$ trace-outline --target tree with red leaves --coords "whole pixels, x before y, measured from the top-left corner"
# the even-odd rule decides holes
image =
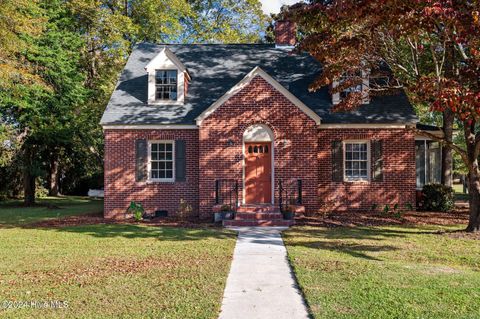
[[[335,83],[345,74],[349,74],[348,80],[332,87],[332,95],[362,82],[361,72],[369,71],[370,83],[368,92],[352,92],[338,104],[333,106],[334,111],[347,111],[360,107],[367,93],[371,96],[392,94],[399,90],[406,90],[411,99],[417,104],[428,104],[430,113],[442,113],[444,134],[442,138],[411,128],[418,133],[441,142],[445,149],[444,160],[451,160],[447,153],[452,149],[460,155],[469,171],[470,207],[470,219],[466,231],[480,231],[480,172],[478,159],[480,154],[480,1],[476,0],[335,0],[312,0],[308,3],[295,5],[285,13],[298,24],[301,30],[305,33],[298,49],[307,51],[323,65],[323,72],[311,86],[311,90]],[[452,136],[454,121],[462,128],[466,142],[466,147],[453,142]]]

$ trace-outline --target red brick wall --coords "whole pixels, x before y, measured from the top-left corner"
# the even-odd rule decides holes
[[[199,135],[200,172],[199,185],[200,213],[202,217],[210,217],[215,198],[215,179],[237,179],[242,185],[242,157],[243,133],[251,124],[262,123],[268,125],[274,133],[275,137],[274,154],[274,166],[275,186],[280,179],[303,179],[303,199],[307,209],[313,210],[317,205],[318,170],[317,151],[317,128],[315,122],[263,79],[257,76],[248,85],[222,105],[213,113],[202,122]],[[234,145],[228,144],[229,139]]]
[[[268,125],[274,133],[274,165],[275,187],[282,180],[303,179],[303,201],[308,212],[317,210],[323,205],[331,210],[370,209],[373,204],[384,205],[415,203],[415,155],[414,134],[402,129],[318,129],[313,120],[260,77],[256,77],[244,88],[203,121],[200,130],[105,130],[105,218],[122,218],[131,200],[141,202],[148,211],[165,210],[174,215],[182,198],[192,205],[195,212],[199,212],[201,218],[211,218],[212,207],[215,203],[215,179],[237,179],[242,189],[242,157],[243,133],[250,125],[260,123]],[[135,182],[135,139],[160,140],[186,139],[187,153],[187,182],[147,184]],[[370,140],[375,139],[383,140],[383,182],[332,182],[331,143],[335,140],[350,140],[354,139]]]
[[[415,161],[415,149],[414,134],[403,129],[320,129],[319,134],[319,199],[328,207],[334,210],[359,209],[371,209],[373,204],[377,204],[381,210],[386,203],[392,207],[396,203],[403,205],[409,203],[415,206],[415,190],[416,184]],[[355,140],[353,139],[370,140],[383,140],[383,182],[332,182],[332,160],[331,145],[333,140]]]
[[[104,214],[106,218],[123,218],[130,201],[138,201],[145,207],[146,211],[151,212],[158,210],[167,210],[172,216],[177,212],[179,202],[182,198],[192,205],[194,212],[198,212],[198,130],[105,130],[105,191]],[[186,141],[187,172],[186,182],[164,183],[148,183],[135,181],[135,143],[136,139],[159,140],[175,140],[181,139]]]
[[[275,28],[274,30],[275,36],[275,42],[277,45],[281,45],[294,46],[296,43],[296,23],[291,21],[285,20],[281,21],[277,21],[275,24]]]

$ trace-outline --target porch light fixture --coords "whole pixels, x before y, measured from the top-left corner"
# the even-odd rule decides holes
[[[227,142],[227,146],[233,146],[234,145],[234,141],[231,139],[230,138]]]

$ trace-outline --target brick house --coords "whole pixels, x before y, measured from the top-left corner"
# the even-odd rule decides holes
[[[327,87],[310,93],[308,87],[321,71],[321,67],[310,55],[290,52],[295,39],[294,25],[288,22],[278,22],[276,30],[276,44],[187,44],[160,45],[144,43],[137,45],[129,58],[101,121],[105,137],[105,218],[123,218],[130,201],[141,202],[148,212],[166,211],[170,215],[176,215],[181,199],[190,204],[198,218],[211,218],[216,205],[235,202],[235,207],[270,207],[275,210],[281,205],[296,204],[311,212],[327,207],[332,210],[369,209],[374,205],[415,203],[415,192],[419,184],[419,174],[425,174],[426,160],[421,163],[418,156],[427,145],[406,128],[417,123],[416,115],[405,94],[369,98],[367,93],[363,106],[353,112],[333,113],[330,108],[341,99],[341,93],[331,96]],[[366,75],[364,83],[351,90],[366,90],[369,81]]]

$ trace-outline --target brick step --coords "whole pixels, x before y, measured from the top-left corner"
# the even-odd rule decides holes
[[[237,212],[235,215],[235,220],[279,220],[283,219],[283,215],[279,212],[275,212],[257,213],[251,213]]]
[[[273,220],[224,220],[223,222],[223,226],[226,227],[250,227],[254,226],[267,227],[277,227],[281,226],[286,227],[292,226],[295,222],[292,220],[275,219]]]
[[[237,210],[237,212],[242,213],[279,213],[279,211],[278,207],[271,205],[241,205]]]

